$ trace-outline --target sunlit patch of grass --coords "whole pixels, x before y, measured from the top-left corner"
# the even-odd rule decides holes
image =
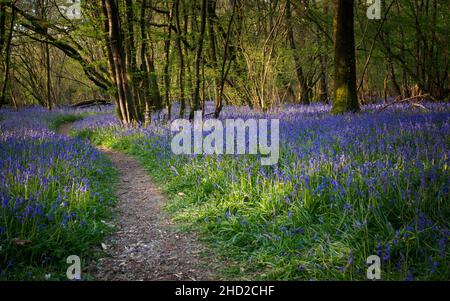
[[[170,198],[167,209],[179,223],[187,223],[191,229],[199,231],[218,254],[236,261],[237,265],[224,267],[223,276],[230,279],[362,280],[366,278],[366,260],[371,255],[379,255],[382,261],[382,280],[445,280],[450,278],[450,224],[450,205],[448,201],[448,154],[450,143],[448,136],[450,125],[447,112],[425,114],[405,111],[338,116],[293,114],[285,116],[281,123],[283,140],[280,161],[277,167],[262,167],[256,157],[191,157],[175,156],[170,153],[169,138],[142,130],[132,131],[109,127],[88,130],[92,140],[129,153],[138,158],[156,181],[162,185]]]
[[[69,124],[79,120],[83,119],[84,114],[60,114],[62,115],[58,115],[55,117],[50,117],[49,120],[49,129],[55,131],[57,131],[61,126],[65,124]]]

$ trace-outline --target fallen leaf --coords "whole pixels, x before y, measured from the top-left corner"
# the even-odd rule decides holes
[[[103,249],[104,250],[105,250],[109,247],[104,243],[101,243],[101,245]]]
[[[115,225],[109,222],[107,222],[103,220],[101,220],[102,223],[107,226],[111,228],[114,228],[115,226]]]

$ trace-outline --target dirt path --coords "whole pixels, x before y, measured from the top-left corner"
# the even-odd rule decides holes
[[[161,210],[165,198],[151,181],[146,172],[135,159],[122,153],[104,149],[99,149],[108,156],[118,171],[119,179],[116,193],[119,200],[117,207],[117,215],[114,224],[120,229],[105,241],[107,257],[99,260],[92,272],[97,280],[137,281],[142,280],[214,280],[214,276],[210,271],[214,269],[206,265],[201,255],[205,250],[193,234],[180,233],[175,231],[173,226]],[[69,134],[70,125],[63,125],[60,129],[60,133]]]

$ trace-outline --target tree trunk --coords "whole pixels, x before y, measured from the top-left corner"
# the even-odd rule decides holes
[[[108,61],[109,72],[111,83],[115,83],[116,79],[116,75],[115,71],[114,60],[112,53],[111,46],[110,48],[109,33],[110,29],[109,28],[109,20],[108,22],[105,0],[99,0],[99,6],[104,16],[104,23],[103,25],[104,29],[105,49],[107,55]],[[123,110],[118,102],[118,93],[116,90],[116,98],[115,96],[117,106],[116,107],[116,113],[119,120],[123,121],[125,117],[123,114]]]
[[[209,42],[210,46],[211,66],[213,70],[214,74],[214,85],[215,89],[214,93],[215,105],[216,109],[221,106],[219,97],[220,91],[220,85],[221,79],[217,73],[218,69],[217,48],[217,44],[215,30],[214,26],[215,18],[215,13],[217,1],[215,0],[208,0],[207,8],[208,12],[208,24]],[[224,46],[227,47],[227,45]]]
[[[114,67],[115,83],[117,91],[117,103],[121,111],[122,121],[125,125],[129,125],[135,120],[131,110],[133,106],[132,99],[132,95],[128,89],[126,63],[125,56],[123,49],[123,43],[121,38],[119,13],[117,4],[115,0],[104,0],[105,7],[107,15],[109,32],[108,33],[108,42],[110,48],[113,61],[111,65]]]
[[[223,101],[225,82],[227,78],[229,71],[231,67],[232,58],[228,59],[229,55],[234,51],[230,46],[231,35],[232,31],[232,27],[236,12],[238,1],[234,1],[232,7],[232,14],[229,21],[227,31],[225,38],[225,42],[224,49],[222,64],[220,76],[219,90],[217,94],[216,106],[214,114],[215,118],[218,118],[223,108]],[[226,65],[228,60],[228,66]]]
[[[180,109],[179,114],[180,118],[184,118],[186,104],[185,95],[185,82],[184,75],[185,71],[184,69],[185,67],[183,50],[181,42],[181,36],[182,32],[180,20],[180,0],[176,0],[175,5],[175,19],[177,31],[176,44],[177,49],[179,57],[179,78],[180,100],[179,98],[180,105]]]
[[[310,95],[309,91],[308,82],[304,74],[297,48],[294,35],[293,28],[292,19],[291,4],[291,0],[287,0],[286,7],[286,21],[288,29],[288,38],[291,50],[293,51],[293,54],[297,78],[300,84],[300,103],[308,105],[310,102]]]
[[[199,110],[201,101],[200,100],[200,90],[201,76],[200,71],[202,59],[203,43],[205,33],[206,23],[206,0],[202,0],[201,9],[201,19],[200,30],[197,42],[197,46],[194,64],[194,88],[193,105],[191,109],[190,115],[190,119],[194,119],[194,112]]]
[[[165,98],[165,104],[167,111],[169,121],[171,117],[171,97],[170,93],[171,88],[170,65],[171,38],[172,34],[173,15],[175,3],[169,11],[168,22],[168,31],[166,34],[166,38],[164,42],[165,61],[164,68],[164,76]]]
[[[149,74],[150,80],[150,89],[152,102],[153,106],[156,111],[160,111],[163,107],[163,103],[159,88],[158,81],[158,79],[155,66],[153,54],[153,49],[152,49],[148,59]]]
[[[6,5],[2,3],[0,3],[0,54],[4,53],[3,52],[3,48],[5,43],[6,31]]]
[[[42,67],[45,73],[45,79],[42,80],[45,82],[45,100],[46,106],[48,110],[52,110],[52,93],[51,88],[52,90],[51,77],[51,69],[50,54],[49,43],[44,40],[41,44],[41,49]],[[47,4],[45,0],[40,0],[36,2],[36,11],[41,20],[47,23]],[[47,35],[48,33],[48,28],[44,28],[44,34]]]
[[[6,42],[6,45],[0,45],[1,46],[2,46],[1,50],[5,49],[5,57],[4,62],[5,62],[3,78],[2,79],[2,88],[0,98],[0,108],[5,103],[6,93],[8,83],[9,79],[10,63],[11,47],[11,43],[13,34],[15,18],[15,10],[13,6],[12,8],[11,19],[10,23],[9,32]],[[6,13],[6,8],[5,10],[1,12],[2,14],[1,18]],[[6,33],[2,32],[2,35]],[[6,29],[1,29],[4,30]],[[2,54],[1,52],[0,55]]]
[[[135,74],[137,70],[136,53],[135,41],[134,32],[134,17],[133,4],[131,0],[125,0],[126,22],[126,36],[125,40],[126,58],[126,69],[128,88],[129,92],[133,99],[132,108],[133,115],[135,116],[136,121],[143,121],[143,104],[139,103],[138,90],[137,83],[135,79]]]
[[[320,50],[319,59],[320,65],[320,70],[319,91],[318,96],[319,102],[324,103],[328,103],[329,98],[328,93],[327,67],[327,55],[329,51],[326,37],[322,39],[322,35],[318,27],[316,36],[317,42],[317,47],[320,49],[324,44],[324,50]],[[328,6],[324,6],[323,12],[326,16],[328,13]],[[314,1],[314,8],[318,7],[316,1]]]
[[[184,44],[184,48],[186,61],[186,73],[187,89],[189,97],[189,103],[191,110],[193,106],[194,90],[194,86],[192,72],[191,62],[190,51],[189,46],[188,48],[186,44]],[[189,25],[189,15],[187,9],[187,3],[189,2],[185,2],[183,7],[184,23],[184,35],[186,36],[188,35]],[[193,28],[193,22],[191,19],[191,28]]]
[[[355,44],[354,31],[354,15],[353,8],[354,0],[333,0],[334,8],[334,20],[333,24],[334,38],[335,65],[334,80],[334,88],[333,113],[338,114],[348,112],[355,112],[359,110],[359,105],[357,97],[356,80]]]
[[[142,0],[141,6],[140,25],[141,44],[140,55],[142,75],[140,79],[141,80],[141,84],[143,91],[142,90],[143,97],[142,101],[145,103],[144,120],[145,125],[149,125],[151,121],[151,111],[150,82],[148,66],[146,56],[147,52],[147,48],[146,33],[147,32],[146,12],[147,0]]]
[[[52,91],[51,72],[51,68],[50,53],[49,44],[45,42],[45,50],[46,78],[46,88],[47,96],[46,94],[47,104],[47,108],[48,110],[52,110],[53,105],[52,96]]]

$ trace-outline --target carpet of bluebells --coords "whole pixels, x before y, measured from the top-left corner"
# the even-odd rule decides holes
[[[428,111],[408,106],[393,107],[380,112],[380,106],[368,106],[359,114],[331,116],[329,106],[286,106],[276,111],[264,114],[247,108],[226,107],[222,118],[280,118],[281,155],[279,164],[273,167],[261,166],[258,156],[176,156],[172,154],[170,124],[161,116],[154,116],[151,126],[131,129],[121,127],[112,112],[74,112],[70,110],[58,110],[51,113],[39,108],[24,109],[19,112],[1,110],[0,118],[0,279],[63,279],[67,265],[65,261],[69,255],[78,255],[86,262],[93,255],[91,246],[100,245],[105,234],[110,230],[107,222],[114,199],[111,182],[115,175],[110,163],[86,140],[125,151],[137,157],[151,174],[164,188],[170,198],[167,208],[178,222],[200,232],[217,254],[228,258],[222,272],[226,279],[366,280],[367,258],[376,254],[381,258],[382,280],[450,280],[450,207],[449,188],[450,104],[427,104]],[[53,132],[59,124],[77,120],[81,116],[85,117],[74,124],[76,138],[63,137]]]
[[[17,112],[5,110],[0,110],[0,279],[21,280],[64,279],[67,267],[66,258],[71,255],[78,255],[84,262],[94,255],[91,247],[100,245],[103,237],[109,230],[107,225],[102,221],[110,216],[110,209],[114,199],[112,190],[106,185],[116,176],[110,164],[91,144],[78,138],[70,138],[59,135],[49,129],[67,121],[78,119],[81,112],[65,117],[69,113],[74,114],[74,111],[62,110],[50,112],[37,108],[30,108]]]
[[[175,219],[201,232],[217,253],[237,263],[228,266],[222,271],[227,278],[243,279],[366,280],[367,258],[373,254],[381,258],[382,280],[450,280],[450,201],[449,196],[450,104],[427,104],[428,111],[406,105],[389,108],[380,112],[380,106],[367,106],[358,114],[331,116],[329,106],[287,106],[275,112],[262,114],[246,108],[227,107],[222,118],[280,118],[281,156],[279,164],[273,167],[262,167],[258,158],[250,156],[174,156],[170,148],[171,135],[168,122],[155,122],[147,128],[123,129],[113,116],[90,116],[75,124],[79,137],[89,137],[93,142],[125,151],[137,157],[157,181],[163,185],[171,200],[166,208],[174,214]]]

